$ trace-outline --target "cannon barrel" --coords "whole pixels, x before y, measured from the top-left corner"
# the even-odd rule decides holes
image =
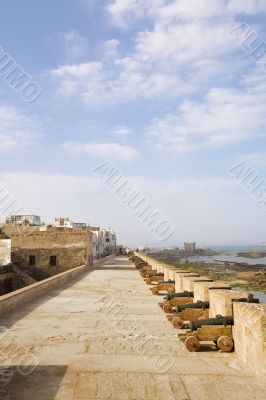
[[[164,276],[164,274],[162,273],[156,273],[152,274],[147,274],[146,277],[147,278],[159,276]]]
[[[176,282],[174,281],[169,279],[168,281],[163,281],[159,283],[162,284],[170,284],[168,283],[173,284]]]
[[[135,264],[136,268],[139,269],[143,268],[144,267],[149,265],[145,262],[138,262],[136,263]]]
[[[243,298],[237,299],[233,299],[232,302],[240,302],[251,303],[255,303],[259,304],[260,303],[259,299],[255,298],[252,296],[253,297]]]
[[[169,301],[175,298],[176,297],[194,297],[194,292],[192,292],[184,291],[184,292],[169,294],[167,294],[164,298],[164,300]]]
[[[216,325],[226,325],[224,326],[230,325],[234,325],[234,319],[231,317],[226,317],[218,316],[215,318],[203,319],[195,321],[191,321],[187,326],[191,331],[194,331],[203,326],[207,325],[211,326]]]
[[[175,308],[175,312],[181,312],[186,309],[188,308],[205,309],[209,308],[209,302],[203,302],[199,301],[195,303],[193,303],[183,304],[178,306]]]

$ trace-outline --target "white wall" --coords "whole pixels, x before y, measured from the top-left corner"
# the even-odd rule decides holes
[[[11,239],[0,239],[0,266],[3,266],[8,264],[11,263]]]
[[[104,256],[112,254],[116,252],[116,233],[109,228],[108,228],[104,230],[103,231],[103,235],[104,251]]]

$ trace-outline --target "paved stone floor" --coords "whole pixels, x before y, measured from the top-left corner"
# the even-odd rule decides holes
[[[217,400],[223,399],[232,400],[265,400],[266,384],[256,378],[251,371],[237,361],[235,354],[223,354],[216,351],[202,351],[198,353],[188,353],[184,347],[176,338],[176,333],[158,305],[159,297],[153,296],[135,268],[125,257],[118,257],[106,262],[104,266],[86,273],[80,278],[25,305],[18,311],[1,319],[1,325],[5,327],[0,335],[9,335],[8,353],[12,360],[12,370],[13,376],[7,377],[3,369],[0,375],[0,399],[31,400],[76,400],[80,399],[117,400],[161,400],[202,400],[206,399]],[[5,350],[0,348],[1,364],[5,364]],[[31,354],[36,365],[32,373],[31,360],[26,354]]]

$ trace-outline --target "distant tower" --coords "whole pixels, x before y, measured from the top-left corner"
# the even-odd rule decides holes
[[[191,243],[186,243],[185,241],[184,246],[185,252],[191,253],[195,253],[196,249],[196,244],[195,242]]]

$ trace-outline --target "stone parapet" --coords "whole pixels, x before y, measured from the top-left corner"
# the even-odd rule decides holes
[[[258,375],[264,375],[266,378],[266,304],[260,304],[234,303],[233,305],[234,321],[233,334],[235,345],[235,350],[240,360],[247,364],[254,373]]]
[[[230,290],[230,285],[227,284],[220,281],[208,282],[197,281],[195,282],[194,283],[194,301],[209,301],[209,292],[213,290],[217,290],[221,289]]]

